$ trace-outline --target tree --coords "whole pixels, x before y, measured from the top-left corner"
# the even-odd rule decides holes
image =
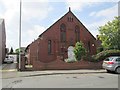
[[[15,53],[14,52],[12,47],[11,46],[10,53],[11,54]]]
[[[86,48],[85,50],[84,46],[82,42],[77,42],[74,49],[75,56],[77,60],[81,60],[81,57],[85,55],[86,53]]]
[[[116,49],[120,50],[120,40],[119,42],[120,38],[120,27],[119,29],[120,23],[120,17],[115,17],[115,19],[110,22],[111,21],[107,22],[104,26],[99,27],[99,31],[100,33],[99,37],[102,42],[103,47],[106,49]]]
[[[97,53],[99,53],[103,51],[104,50],[103,46],[99,46],[97,49]]]
[[[19,55],[20,49],[18,47],[15,51],[15,53]]]

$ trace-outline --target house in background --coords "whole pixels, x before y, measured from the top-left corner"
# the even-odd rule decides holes
[[[69,7],[69,11],[57,21],[52,25],[45,31],[40,35],[39,35],[38,39],[33,42],[27,46],[26,51],[27,52],[28,64],[29,64],[33,65],[33,69],[35,66],[35,69],[40,68],[42,64],[40,63],[48,63],[53,62],[59,59],[59,60],[64,61],[64,59],[68,58],[68,48],[71,46],[75,47],[76,42],[78,42],[82,41],[84,44],[85,49],[86,47],[87,52],[89,55],[93,55],[96,54],[96,45],[97,41],[96,39],[88,30],[81,22],[72,12]],[[45,66],[44,64],[43,68]],[[57,64],[59,65],[58,62]]]
[[[5,58],[6,54],[6,38],[5,25],[4,19],[0,19],[0,66],[2,64]]]

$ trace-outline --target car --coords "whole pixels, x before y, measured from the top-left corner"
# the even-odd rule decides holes
[[[115,72],[119,74],[120,74],[120,56],[109,56],[111,57],[107,57],[103,62],[102,67],[108,71],[106,72]]]
[[[13,63],[13,59],[14,61],[13,57],[9,56],[6,56],[4,62],[7,63]]]

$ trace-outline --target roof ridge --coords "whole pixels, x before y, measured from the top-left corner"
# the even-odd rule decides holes
[[[42,33],[38,36],[41,37],[43,34],[44,33],[53,26],[65,16],[70,12],[72,11],[69,11],[65,14],[55,22],[50,26]]]
[[[91,36],[96,40],[96,39],[91,33],[85,26],[74,14],[71,10],[69,6],[69,11],[60,18],[49,27],[42,33],[38,36],[40,37],[49,29],[53,26],[60,20],[69,13],[73,13],[71,14],[77,19],[79,23],[81,23],[84,28],[88,31],[88,34],[89,32]]]

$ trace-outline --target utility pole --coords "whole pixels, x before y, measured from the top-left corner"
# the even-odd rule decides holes
[[[22,3],[21,0],[20,1],[20,14],[19,27],[19,71],[21,68],[21,7]]]

